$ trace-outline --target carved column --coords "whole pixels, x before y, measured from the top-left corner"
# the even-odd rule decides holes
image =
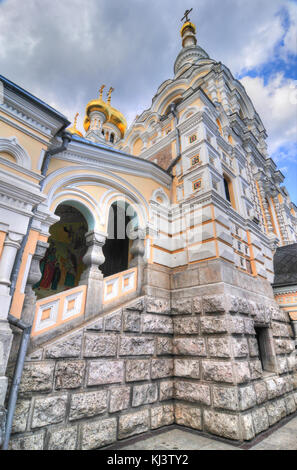
[[[137,230],[131,234],[131,238],[134,238],[132,245],[130,249],[130,253],[134,256],[129,264],[129,267],[134,267],[140,265],[138,264],[143,264],[144,260],[145,247],[144,246],[145,233],[141,230]]]
[[[87,294],[85,312],[86,317],[94,316],[102,310],[103,290],[103,275],[99,268],[104,263],[105,259],[102,248],[104,246],[107,234],[100,232],[91,231],[86,234],[86,243],[88,248],[86,253],[83,258],[83,263],[87,266],[81,277],[79,284],[82,285],[87,285]]]
[[[49,245],[50,244],[38,240],[35,252],[32,258],[25,289],[25,297],[21,314],[21,318],[24,323],[32,325],[33,323],[36,307],[36,296],[33,290],[33,286],[40,280],[41,276],[40,266],[40,262],[43,258]]]
[[[10,295],[9,290],[11,283],[10,279],[17,252],[19,250],[23,235],[9,231],[4,242],[3,249],[0,261],[0,303],[1,307],[0,312],[0,319],[6,319],[7,317],[10,304]]]
[[[23,235],[13,232],[9,232],[6,236],[0,261],[0,416],[1,415],[6,393],[7,385],[8,381],[5,375],[7,364],[10,353],[13,335],[9,324],[7,320],[7,316],[9,312],[11,296],[10,295],[10,279],[16,255],[23,237]],[[0,425],[2,418],[0,417]]]
[[[130,239],[133,239],[132,245],[130,249],[130,253],[134,256],[133,257],[129,264],[130,268],[134,267],[138,267],[138,276],[137,287],[138,295],[141,295],[143,286],[144,272],[144,267],[145,263],[144,260],[145,248],[144,244],[145,236],[145,231],[137,228],[128,234]]]

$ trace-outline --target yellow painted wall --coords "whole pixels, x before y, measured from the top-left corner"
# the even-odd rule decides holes
[[[143,147],[143,143],[141,139],[140,138],[136,139],[136,140],[133,145],[132,154],[136,156],[139,156],[141,152]]]
[[[26,150],[28,154],[31,158],[32,164],[32,170],[40,172],[37,168],[38,163],[40,155],[42,150],[46,150],[49,139],[41,134],[40,135],[45,142],[44,144],[40,142],[32,137],[26,134],[12,125],[7,124],[0,120],[0,134],[2,138],[7,138],[16,137],[20,145]],[[33,131],[28,126],[22,125],[21,127],[28,130],[33,134],[38,135],[39,133]],[[15,122],[20,126],[19,122],[9,117],[12,123]],[[5,114],[0,111],[0,116]]]

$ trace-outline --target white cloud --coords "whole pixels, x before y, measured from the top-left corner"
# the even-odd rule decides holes
[[[297,3],[288,2],[286,6],[289,16],[289,28],[285,35],[284,42],[283,51],[282,51],[285,56],[288,56],[288,54],[292,54],[296,55],[297,53]]]
[[[269,137],[268,141],[271,154],[275,154],[280,147],[289,146],[297,139],[297,104],[291,98],[296,86],[296,82],[290,79],[285,79],[283,73],[279,73],[269,80],[267,84],[264,84],[264,79],[260,77],[253,78],[248,76],[244,77],[241,81],[251,99],[267,130]],[[294,145],[292,145],[291,153],[291,157],[296,159],[296,146],[294,151]]]

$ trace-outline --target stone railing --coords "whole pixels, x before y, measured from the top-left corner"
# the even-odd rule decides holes
[[[131,293],[136,292],[137,288],[137,268],[135,267],[108,277],[104,279],[104,285],[103,304],[108,304],[108,303],[116,300],[121,297]]]
[[[37,301],[34,321],[32,331],[32,338],[48,332],[74,320],[75,326],[82,322],[77,321],[78,317],[82,317],[82,321],[84,321],[87,292],[87,285],[80,285],[77,287]],[[108,277],[103,280],[103,303],[102,307],[98,306],[98,315],[101,310],[105,310],[110,305],[120,304],[126,295],[136,294],[138,277],[137,268],[135,267]]]
[[[32,338],[53,329],[78,317],[83,316],[85,308],[87,286],[82,285],[49,297],[47,297],[36,302],[36,310],[32,330]]]

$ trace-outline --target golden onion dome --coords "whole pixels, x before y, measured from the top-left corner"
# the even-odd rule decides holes
[[[70,133],[71,134],[75,134],[81,137],[83,137],[83,135],[76,127],[77,123],[77,119],[79,115],[79,113],[78,112],[75,116],[74,121],[74,123],[72,127],[66,129],[66,131]]]
[[[89,130],[90,124],[90,120],[89,116],[92,111],[96,110],[104,114],[106,119],[105,123],[109,122],[115,125],[119,129],[121,133],[121,137],[123,137],[125,133],[127,127],[127,123],[124,116],[117,110],[110,105],[111,93],[115,90],[111,87],[108,92],[107,102],[103,102],[102,96],[105,85],[102,85],[99,91],[100,93],[99,98],[91,101],[87,104],[86,109],[86,115],[84,119],[84,128],[86,132]]]
[[[112,107],[110,107],[110,111],[111,111],[109,120],[107,121],[113,124],[119,129],[121,133],[121,137],[123,138],[126,130],[127,128],[127,123],[125,118],[121,112]]]
[[[196,27],[192,22],[188,21],[186,21],[183,25],[180,31],[181,37],[183,37],[183,34],[186,28],[189,28],[193,30],[194,34],[196,34]]]

